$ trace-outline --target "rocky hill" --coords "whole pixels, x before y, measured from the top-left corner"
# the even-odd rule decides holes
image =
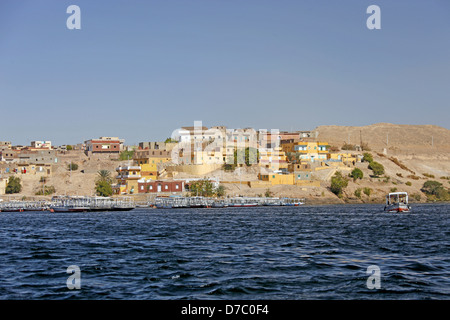
[[[353,145],[367,144],[372,151],[382,152],[386,149],[387,153],[396,154],[407,154],[411,155],[418,154],[442,154],[450,152],[450,130],[445,128],[433,125],[404,125],[385,123],[379,123],[371,125],[358,127],[356,126],[338,126],[332,125],[320,126],[315,129],[319,140],[328,142],[331,146],[341,147],[346,143]]]

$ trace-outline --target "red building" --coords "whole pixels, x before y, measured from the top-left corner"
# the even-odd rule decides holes
[[[119,153],[123,150],[123,146],[124,140],[117,137],[101,137],[98,139],[93,139],[85,141],[86,147],[86,153]]]
[[[152,180],[139,180],[138,183],[138,193],[164,193],[183,192],[185,187],[185,181],[172,181]]]

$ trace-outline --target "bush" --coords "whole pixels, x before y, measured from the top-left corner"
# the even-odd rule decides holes
[[[414,180],[418,180],[421,178],[415,175],[409,175],[406,177]]]
[[[390,157],[389,160],[390,160],[396,164],[398,166],[404,170],[407,171],[412,172],[410,173],[415,174],[415,172],[411,170],[398,160],[398,159],[394,157]]]
[[[369,162],[369,163],[373,161],[373,156],[369,153],[364,153],[363,156],[362,161],[365,162]]]
[[[358,169],[360,168],[356,168],[351,172],[350,176],[354,179],[352,180],[355,181],[358,179],[362,179],[363,178],[363,174],[362,170]]]
[[[342,197],[342,192],[345,187],[347,187],[348,183],[348,180],[344,177],[342,176],[341,172],[337,171],[331,179],[331,185],[330,190],[339,197]]]
[[[368,187],[365,187],[363,190],[364,194],[366,194],[369,198],[372,192],[372,189]]]
[[[395,174],[399,177],[403,177],[401,173],[397,173]]]
[[[78,170],[78,164],[71,162],[68,166],[68,170],[70,171],[74,171]]]
[[[16,177],[10,177],[8,181],[8,183],[5,190],[5,193],[8,194],[20,193],[22,191],[22,187],[20,178]]]
[[[341,148],[341,150],[356,150],[356,146],[351,144],[346,143],[345,142]]]
[[[416,194],[412,194],[411,196],[414,200],[419,201],[421,200],[421,195],[418,193],[414,193]]]
[[[435,178],[435,176],[431,174],[425,173],[423,173],[423,176],[430,178]]]
[[[265,193],[265,197],[269,198],[273,196],[273,193],[269,190],[271,189],[266,189]]]
[[[405,184],[408,186],[412,186],[412,183],[409,181],[408,180]]]
[[[355,190],[354,195],[359,198],[361,198],[361,193],[362,189],[360,188],[359,188]]]
[[[50,195],[56,192],[56,191],[54,186],[44,186],[44,190],[41,189],[36,192],[35,195]]]
[[[424,182],[422,189],[421,187],[421,191],[425,193],[430,201],[449,201],[450,199],[450,192],[439,182],[431,180]]]
[[[391,187],[390,192],[397,192],[398,189],[395,187],[393,188],[392,189]]]
[[[378,162],[372,161],[371,163],[370,161],[368,168],[372,170],[374,175],[375,176],[379,176],[383,174],[384,174],[384,166]]]
[[[71,145],[67,145],[66,148],[67,151],[69,151],[73,150],[73,147]]]

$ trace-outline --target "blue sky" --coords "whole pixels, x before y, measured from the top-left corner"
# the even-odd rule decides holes
[[[195,120],[201,120],[205,126],[224,125],[233,128],[253,127],[257,129],[310,130],[319,125],[367,125],[380,122],[404,124],[432,124],[450,128],[449,106],[450,96],[450,1],[309,0],[213,0],[101,1],[61,0],[47,1],[1,0],[0,5],[0,140],[7,140],[17,144],[28,144],[33,140],[51,140],[55,144],[73,144],[101,136],[121,136],[127,144],[164,139],[180,126],[192,126]],[[66,28],[67,8],[72,3],[81,8],[81,30],[70,30]],[[381,7],[381,30],[368,30],[366,8],[373,3]]]

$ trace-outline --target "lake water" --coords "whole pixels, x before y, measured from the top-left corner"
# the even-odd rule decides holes
[[[198,209],[138,209],[127,212],[65,213],[32,212],[24,213],[0,213],[0,299],[212,299],[274,300],[335,299],[450,299],[449,204],[416,204],[410,214],[383,214],[383,205],[355,205]],[[69,290],[66,283],[69,276],[66,269],[73,264],[80,268],[81,289]],[[367,268],[373,264],[380,269],[379,288],[369,289]]]

